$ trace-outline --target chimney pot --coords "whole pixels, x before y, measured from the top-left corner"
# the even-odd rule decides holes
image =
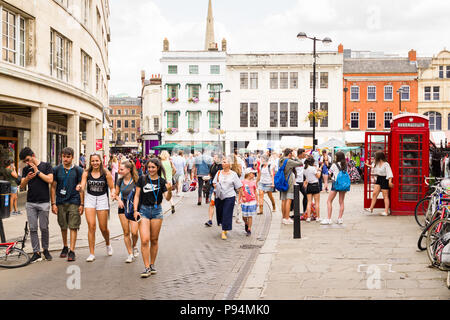
[[[417,61],[416,52],[415,50],[411,49],[408,54],[408,57],[410,62],[415,61]]]
[[[344,48],[342,44],[339,44],[338,49],[338,53],[343,53],[344,52]]]

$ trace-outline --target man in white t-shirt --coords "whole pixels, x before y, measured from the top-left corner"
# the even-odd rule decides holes
[[[182,190],[183,182],[185,181],[186,173],[186,166],[187,164],[183,154],[183,151],[180,150],[177,155],[173,157],[172,161],[176,169],[176,173],[174,177],[176,185],[176,189],[177,191],[176,196],[182,196]]]

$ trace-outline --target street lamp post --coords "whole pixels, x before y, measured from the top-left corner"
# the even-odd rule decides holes
[[[220,149],[221,154],[223,151],[221,144],[221,137],[220,139],[221,132],[220,134],[221,126],[221,110],[220,106],[221,100],[221,93],[227,93],[232,92],[229,90],[221,90],[217,91],[210,91],[209,93],[214,95],[218,94],[218,128],[219,132],[218,133],[218,145]]]
[[[403,90],[401,86],[397,91],[397,92],[399,95],[399,115],[401,112],[401,108],[402,96]]]
[[[301,40],[305,39],[309,39],[313,40],[313,105],[312,110],[313,108],[313,151],[315,151],[315,146],[316,148],[317,142],[315,136],[316,119],[315,115],[316,111],[316,42],[319,41],[323,42],[324,44],[328,44],[332,42],[332,40],[331,39],[327,37],[323,39],[319,39],[315,37],[308,37],[305,32],[300,32],[297,36],[298,39]]]

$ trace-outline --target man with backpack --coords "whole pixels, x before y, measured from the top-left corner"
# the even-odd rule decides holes
[[[295,176],[293,170],[297,167],[303,165],[302,160],[293,160],[293,150],[288,148],[283,151],[283,155],[279,161],[279,169],[274,179],[275,188],[280,192],[280,196],[282,203],[281,207],[282,211],[282,224],[293,224],[293,220],[289,216],[292,201],[294,198],[294,192]]]
[[[67,258],[67,261],[75,261],[75,248],[77,237],[77,233],[80,227],[81,221],[81,216],[84,210],[84,194],[81,190],[81,182],[83,171],[79,166],[73,165],[74,151],[72,148],[68,147],[62,150],[62,164],[53,168],[53,172],[54,180],[51,186],[51,204],[52,211],[57,217],[58,223],[60,227],[63,241],[63,248],[60,254],[60,258]],[[70,229],[70,249],[68,246],[68,229]]]

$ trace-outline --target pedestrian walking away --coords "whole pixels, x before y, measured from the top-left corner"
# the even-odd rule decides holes
[[[389,215],[390,202],[389,201],[389,189],[394,187],[394,184],[392,183],[393,175],[392,169],[387,161],[385,154],[381,151],[376,151],[374,163],[369,163],[368,159],[365,163],[365,165],[373,169],[373,174],[378,177],[374,186],[373,195],[371,205],[369,209],[363,209],[367,212],[372,213],[380,191],[382,192],[384,200],[385,206],[385,211],[381,215],[385,216]]]
[[[141,275],[142,278],[147,278],[152,274],[156,274],[155,264],[158,251],[158,241],[163,219],[162,203],[163,197],[169,202],[172,196],[171,184],[167,183],[161,176],[165,176],[164,168],[159,159],[153,158],[147,164],[147,168],[148,174],[139,178],[136,188],[134,203],[134,214],[136,221],[139,221],[139,231],[141,239],[141,252],[145,268]]]
[[[10,209],[11,215],[21,214],[17,207],[18,193],[18,183],[20,183],[18,172],[16,170],[14,165],[14,161],[10,159],[6,159],[3,164],[3,165],[0,169],[0,175],[2,175],[6,181],[10,182],[11,189],[10,198]]]
[[[328,186],[329,170],[331,166],[331,160],[327,153],[327,150],[322,150],[322,155],[319,161],[319,165],[322,165],[322,175],[324,186],[325,191],[328,192]]]
[[[245,176],[242,182],[242,191],[239,195],[239,203],[241,206],[243,219],[245,223],[245,229],[247,236],[251,236],[251,230],[252,226],[253,218],[256,214],[258,205],[258,200],[257,185],[255,179],[255,174],[258,172],[252,168],[247,168],[245,171]]]
[[[212,219],[214,215],[215,207],[215,196],[214,187],[212,183],[211,185],[210,194],[211,200],[209,204],[209,218],[207,222],[204,224],[208,227],[212,227]],[[213,164],[210,168],[210,177],[215,177],[218,171],[223,170],[222,163],[222,157],[217,155],[215,155],[213,159],[214,159],[214,163]]]
[[[203,193],[202,195],[204,180],[203,178],[209,176],[209,171],[212,164],[212,158],[209,156],[205,154],[198,152],[196,158],[195,156],[194,165],[194,178],[197,179],[198,185],[198,200],[197,205],[201,205],[202,203]],[[205,195],[205,200],[206,202],[209,196],[209,193]]]
[[[69,147],[62,149],[62,164],[53,168],[53,172],[54,180],[51,189],[51,203],[52,213],[56,215],[61,231],[63,244],[63,248],[60,254],[60,258],[67,258],[68,261],[76,261],[75,251],[77,236],[81,223],[81,216],[84,211],[84,194],[81,190],[81,181],[83,173],[83,168],[73,165],[74,155],[74,150]],[[70,247],[68,244],[68,230],[70,230]]]
[[[128,210],[128,199],[130,195],[135,190],[139,177],[134,162],[127,160],[121,162],[118,171],[121,177],[115,187],[115,200],[118,201],[118,215],[123,231],[124,241],[128,254],[127,258],[124,262],[128,263],[132,263],[139,254],[139,251],[137,247],[139,224],[135,221],[129,220],[125,215],[125,210]]]
[[[110,207],[109,200],[109,189],[113,198],[115,193],[114,185],[111,173],[104,168],[100,155],[96,154],[91,154],[89,161],[89,169],[83,173],[81,185],[83,193],[86,189],[85,200],[85,213],[88,226],[88,239],[90,254],[86,260],[88,262],[93,262],[95,259],[95,243],[96,219],[98,219],[99,227],[106,244],[107,255],[110,256],[113,254],[113,249],[110,243],[110,233],[108,227],[108,216]]]
[[[347,172],[347,163],[344,152],[339,151],[335,155],[335,162],[331,166],[329,171],[331,175],[332,187],[327,200],[327,206],[328,214],[327,218],[323,219],[321,222],[322,225],[328,225],[332,224],[332,204],[337,194],[339,193],[339,203],[340,207],[339,214],[337,221],[338,224],[343,224],[344,204],[345,197],[346,193],[350,190],[350,178]],[[338,179],[342,179],[342,181],[338,181]]]
[[[174,156],[172,161],[176,170],[174,177],[176,196],[180,197],[184,196],[182,190],[183,184],[187,179],[187,168],[186,170],[187,165],[186,161],[184,157],[184,153],[181,149],[178,153],[178,155]]]
[[[213,181],[214,189],[215,187],[216,197],[215,201],[217,222],[222,228],[222,233],[221,238],[226,241],[228,231],[232,230],[232,226],[233,212],[236,199],[236,190],[238,190],[239,194],[242,192],[242,183],[237,173],[231,170],[231,165],[234,160],[230,157],[224,157],[222,164],[223,170],[218,171]]]
[[[50,200],[50,193],[49,186],[53,181],[53,171],[51,165],[46,162],[42,162],[37,159],[34,153],[28,146],[21,150],[19,157],[26,165],[22,171],[22,177],[20,187],[23,189],[28,186],[27,199],[26,205],[27,217],[30,230],[30,236],[33,249],[33,255],[31,259],[31,263],[42,261],[38,231],[38,225],[41,232],[41,241],[44,258],[49,261],[53,259],[48,250],[49,246],[49,222]]]
[[[174,176],[177,172],[177,171],[173,163],[170,159],[170,156],[168,152],[164,150],[162,152],[160,156],[162,166],[164,169],[164,173],[162,177],[170,186],[170,190],[173,186],[172,181]],[[170,200],[172,214],[176,213],[175,212],[175,207],[172,197]]]
[[[308,202],[307,205],[306,221],[309,222],[314,219],[320,223],[320,194],[319,179],[321,175],[322,167],[321,165],[318,169],[315,165],[316,160],[312,157],[309,157],[309,158],[305,160],[305,165],[304,174],[305,176],[304,187],[306,190]],[[313,204],[314,199],[314,205],[316,212],[316,216],[312,217],[311,213]]]
[[[257,184],[259,192],[258,202],[259,208],[258,214],[263,214],[264,194],[267,193],[272,205],[272,210],[275,211],[276,209],[275,201],[273,197],[273,193],[272,193],[274,186],[274,171],[272,167],[269,163],[269,159],[267,156],[263,156],[261,160],[261,166],[257,176]]]

